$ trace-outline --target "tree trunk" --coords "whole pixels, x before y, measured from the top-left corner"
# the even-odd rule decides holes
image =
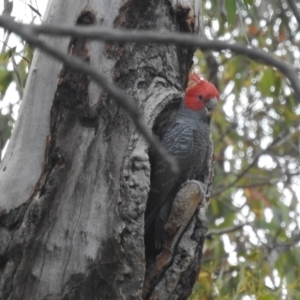
[[[0,299],[139,299],[143,298],[162,299],[187,299],[200,267],[200,261],[206,228],[207,191],[211,185],[212,175],[211,168],[200,194],[191,183],[178,197],[178,204],[195,192],[198,198],[190,213],[192,220],[184,224],[175,235],[172,220],[166,227],[166,245],[146,274],[145,265],[144,232],[144,215],[150,182],[150,163],[147,145],[125,112],[118,107],[112,99],[85,75],[68,71],[60,64],[37,50],[31,68],[18,120],[0,170]],[[83,39],[46,37],[45,41],[61,50],[80,57],[103,72],[136,100],[136,104],[143,110],[147,121],[157,134],[161,134],[179,106],[186,83],[187,75],[192,62],[193,49],[174,46],[101,43]],[[46,14],[46,22],[50,24],[64,23],[134,29],[143,29],[166,32],[181,31],[194,32],[198,30],[198,0],[173,1],[107,0],[74,1],[50,0]],[[200,209],[194,214],[201,200]]]

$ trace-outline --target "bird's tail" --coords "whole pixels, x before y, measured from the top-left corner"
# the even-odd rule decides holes
[[[157,214],[157,209],[153,210],[147,217],[146,215],[145,222],[145,234],[146,234],[150,231],[155,220],[155,218]]]
[[[156,219],[155,218],[154,239],[155,249],[157,250],[161,250],[163,243],[163,236],[165,221],[163,221],[158,215]]]

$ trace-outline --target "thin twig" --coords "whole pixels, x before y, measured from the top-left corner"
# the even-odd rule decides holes
[[[203,38],[197,38],[192,34],[184,33],[166,33],[168,34],[146,31],[122,30],[108,29],[96,27],[78,26],[59,26],[42,24],[44,25],[30,25],[20,24],[24,30],[32,30],[32,32],[59,36],[83,37],[97,40],[101,40],[113,42],[157,43],[164,44],[173,44],[198,47],[204,50],[213,50],[217,51],[228,50],[238,54],[244,55],[254,60],[262,62],[279,70],[288,78],[295,92],[295,95],[300,95],[300,83],[298,77],[297,70],[294,66],[290,65],[275,57],[272,54],[257,48],[252,48],[246,45],[237,43],[233,44],[217,40],[210,40]],[[0,16],[0,26],[5,27],[7,22],[12,23],[9,17],[5,16]]]
[[[152,146],[154,151],[169,165],[173,173],[177,174],[179,170],[178,165],[174,158],[171,157],[152,133],[145,122],[143,116],[135,102],[119,88],[111,82],[100,72],[77,57],[71,56],[60,51],[55,48],[48,45],[36,37],[29,26],[15,22],[11,18],[0,16],[0,26],[11,32],[15,33],[34,46],[60,61],[68,68],[73,71],[80,72],[88,75],[104,89],[112,97],[116,100],[117,104],[121,106],[130,116],[137,127],[148,143]]]
[[[249,225],[252,223],[243,223],[238,225],[225,228],[219,229],[212,229],[207,232],[206,237],[207,238],[209,238],[213,236],[214,235],[220,235],[236,231],[242,228],[247,225]]]

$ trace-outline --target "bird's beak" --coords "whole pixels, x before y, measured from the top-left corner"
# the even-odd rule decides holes
[[[211,100],[206,103],[206,107],[208,110],[210,112],[216,108],[218,100],[215,96],[214,98],[210,99]]]

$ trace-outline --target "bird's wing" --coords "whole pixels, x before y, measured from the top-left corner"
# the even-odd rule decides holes
[[[174,157],[178,162],[181,173],[185,171],[188,166],[187,165],[191,156],[192,151],[193,147],[194,131],[188,124],[182,123],[175,123],[172,127],[168,129],[163,137],[162,143],[170,155]]]
[[[190,160],[193,146],[193,129],[186,124],[182,123],[176,123],[167,130],[162,139],[162,143],[170,155],[176,159],[179,165],[180,170],[180,174],[176,176],[170,172],[169,166],[163,160],[158,160],[153,171],[152,182],[147,205],[146,218],[146,228],[149,228],[158,212],[165,203],[166,198],[176,183],[182,173],[186,172],[191,166]]]

